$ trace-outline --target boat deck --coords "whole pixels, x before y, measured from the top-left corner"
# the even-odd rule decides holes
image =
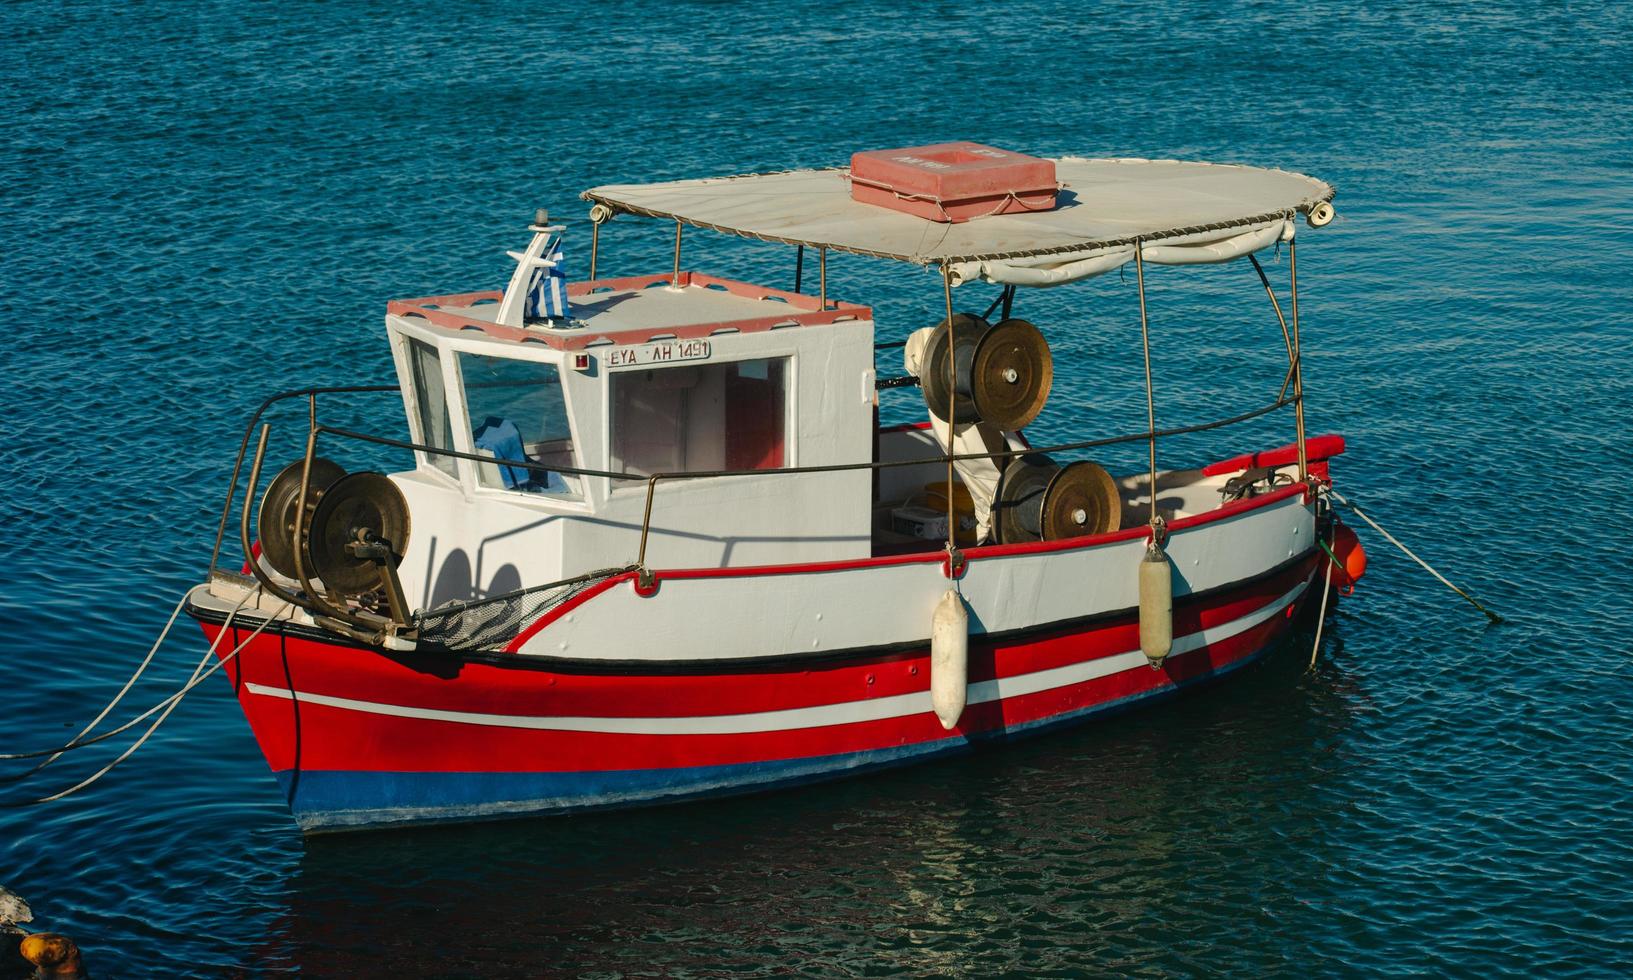
[[[1293,480],[1297,464],[1267,453],[1217,462],[1198,469],[1159,471],[1157,478],[1157,508],[1167,523],[1213,511],[1230,501],[1225,494],[1226,484],[1250,466],[1269,465]],[[945,548],[945,538],[923,539],[893,531],[891,510],[924,495],[925,488],[946,479],[945,463],[935,459],[922,464],[882,470],[874,507],[873,555],[877,557],[935,551]],[[881,459],[928,459],[943,451],[927,428],[912,426],[881,429]],[[1114,477],[1122,507],[1120,527],[1137,527],[1150,522],[1151,498],[1149,476],[1144,472]],[[1342,452],[1342,441],[1334,437],[1321,437],[1314,448],[1321,453]]]

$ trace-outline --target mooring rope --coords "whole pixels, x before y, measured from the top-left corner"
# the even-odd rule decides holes
[[[127,731],[165,707],[177,694],[172,694],[118,727],[90,738],[83,737],[94,725],[90,726],[65,744],[51,748],[12,753],[0,753],[0,760],[14,760],[59,755],[65,752],[94,745]],[[224,629],[248,599],[247,594],[228,615]],[[212,644],[206,656],[215,649],[220,637]],[[185,693],[186,687],[178,693]]]
[[[1317,541],[1334,567],[1322,569],[1324,573],[1324,584],[1318,614],[1317,626],[1309,664],[1306,669],[1306,674],[1314,669],[1320,648],[1326,613],[1334,570],[1342,568],[1330,546],[1336,540],[1335,525],[1327,543]]]
[[[1487,616],[1492,624],[1502,624],[1503,619],[1468,593],[1454,584],[1408,548],[1353,503],[1335,490],[1329,488],[1327,492],[1346,506],[1398,549]]]
[[[113,698],[83,729],[69,740],[64,747],[30,769],[20,774],[0,776],[0,783],[18,782],[28,778],[54,763],[65,752],[92,731],[117,707],[150,665],[178,618],[187,601],[185,592],[174,608],[161,632],[135,671]],[[13,758],[13,756],[0,754],[0,758]]]
[[[98,738],[104,738],[125,730],[163,707],[163,712],[135,742],[116,758],[95,773],[76,784],[55,794],[30,800],[0,802],[0,808],[12,809],[52,802],[77,793],[93,784],[131,756],[153,735],[189,692],[238,656],[255,639],[293,606],[287,602],[269,616],[237,646],[208,669],[204,668],[225,636],[229,633],[232,616],[240,610],[248,596],[233,610],[187,682],[172,695],[147,712],[118,729]],[[73,747],[78,747],[92,743],[83,742]]]

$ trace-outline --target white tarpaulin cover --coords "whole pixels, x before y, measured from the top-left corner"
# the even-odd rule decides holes
[[[1055,210],[985,217],[958,224],[943,223],[852,200],[845,170],[814,170],[633,185],[608,185],[585,191],[583,198],[623,212],[671,219],[732,234],[912,262],[950,266],[956,282],[978,279],[1023,285],[1054,285],[1110,271],[1132,260],[1135,241],[1143,243],[1145,261],[1168,265],[1227,261],[1293,236],[1292,216],[1333,198],[1333,188],[1321,180],[1286,171],[1207,163],[1067,157],[1055,161],[1062,186]]]
[[[991,510],[1001,476],[1001,464],[996,458],[956,459],[953,464],[959,479],[970,492],[975,520],[977,541],[989,541],[991,529]],[[950,453],[957,456],[972,456],[1003,451],[1010,447],[999,431],[988,423],[961,423],[955,430],[932,412],[928,418],[938,446],[948,446],[951,435]],[[904,349],[904,369],[912,376],[923,377],[926,353],[935,328],[923,328],[910,335]]]

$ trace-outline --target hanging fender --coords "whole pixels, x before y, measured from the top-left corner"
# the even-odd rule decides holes
[[[1337,564],[1327,563],[1327,573],[1332,585],[1345,595],[1353,594],[1355,585],[1364,574],[1367,566],[1367,555],[1354,530],[1343,523],[1335,523],[1332,528],[1330,547]]]
[[[932,707],[943,728],[949,731],[956,726],[966,706],[967,698],[968,638],[968,615],[961,596],[955,589],[948,589],[935,608],[932,621],[930,686]]]
[[[1160,543],[1154,537],[1149,543],[1138,569],[1139,627],[1141,649],[1153,669],[1160,667],[1172,650],[1173,623],[1172,610],[1172,566]]]

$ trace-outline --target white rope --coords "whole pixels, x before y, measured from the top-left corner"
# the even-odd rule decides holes
[[[164,642],[186,603],[188,593],[184,593],[174,608],[161,632],[135,671],[109,703],[78,733],[74,736],[59,750],[24,773],[0,777],[0,784],[21,781],[48,767],[89,733],[119,704],[152,662],[157,652]],[[13,758],[9,755],[0,755],[0,758]]]
[[[1305,673],[1314,669],[1320,648],[1326,612],[1334,570],[1337,566],[1336,562],[1332,560],[1331,549],[1336,539],[1335,531],[1330,535],[1327,550],[1323,556],[1328,559],[1330,566],[1323,568],[1324,576],[1324,583],[1318,616],[1318,621],[1310,661]]]
[[[4,760],[29,760],[61,751],[71,751],[77,748],[86,748],[99,742],[105,742],[116,735],[122,735],[151,717],[172,701],[191,690],[188,686],[184,686],[180,690],[156,704],[119,727],[102,733],[94,738],[88,738],[82,742],[74,742],[67,745],[60,745],[55,748],[38,748],[32,751],[17,751],[0,756]],[[232,608],[232,613],[227,614],[227,621],[222,622],[222,631],[232,624],[232,618],[249,598],[245,595],[245,599]],[[208,651],[213,653],[220,641],[220,635],[216,636],[216,644],[212,644]],[[260,595],[259,589],[250,595]],[[289,604],[284,603],[284,609],[289,608]],[[283,614],[283,609],[279,609],[278,614],[273,615]]]
[[[15,753],[0,754],[0,759],[13,759],[36,758],[78,749],[97,744],[131,729],[167,706],[174,699],[185,693],[191,688],[185,686],[175,694],[172,694],[120,726],[91,738],[71,741],[70,743],[52,748]],[[247,595],[229,614],[223,625],[223,631],[212,644],[206,655],[213,652],[235,615],[249,598]]]
[[[186,694],[241,653],[247,646],[291,606],[287,601],[282,607],[266,619],[241,643],[206,671],[203,667],[213,655],[222,637],[226,636],[230,628],[231,613],[187,683],[161,705],[166,705],[163,712],[140,738],[120,755],[97,772],[71,787],[55,794],[32,800],[6,803],[0,805],[9,808],[47,803],[67,797],[90,786],[128,758],[144,744],[180,703]],[[232,612],[237,612],[247,597]]]

